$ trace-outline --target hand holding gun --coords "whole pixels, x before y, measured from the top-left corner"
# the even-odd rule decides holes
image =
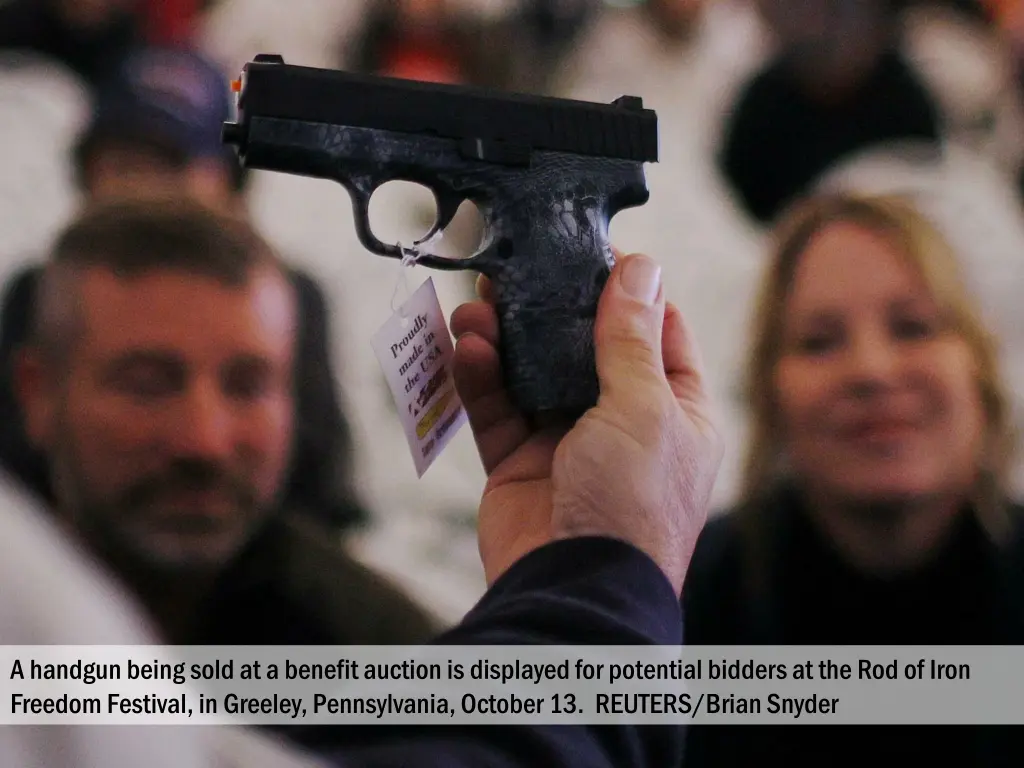
[[[436,225],[413,246],[420,246],[449,225],[464,200],[471,200],[481,212],[486,230],[479,251],[467,260],[420,254],[415,263],[438,269],[474,269],[490,278],[500,321],[503,371],[512,398],[524,413],[558,412],[575,417],[596,404],[598,396],[593,334],[597,302],[615,259],[607,236],[610,220],[618,211],[644,204],[649,196],[642,163],[658,160],[657,116],[636,97],[622,97],[610,105],[503,93],[287,65],[280,56],[261,55],[245,66],[238,88],[238,122],[225,124],[224,141],[237,147],[241,162],[247,167],[336,180],[347,189],[353,201],[358,238],[369,251],[386,257],[403,258],[403,248],[379,241],[369,223],[369,201],[377,187],[394,180],[417,182],[433,190],[437,204]]]

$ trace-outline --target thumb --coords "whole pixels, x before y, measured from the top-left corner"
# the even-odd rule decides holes
[[[596,365],[602,396],[616,396],[620,393],[631,398],[636,397],[636,388],[646,382],[665,381],[665,373],[662,352],[662,329],[664,317],[664,302],[660,266],[647,256],[635,254],[618,261],[600,298],[595,325]]]

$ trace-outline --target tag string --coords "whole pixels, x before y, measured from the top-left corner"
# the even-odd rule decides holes
[[[411,297],[407,280],[408,268],[414,267],[421,255],[419,249],[415,247],[407,248],[399,242],[397,246],[403,254],[399,266],[399,275],[392,295],[391,304],[392,311],[398,313],[404,320],[406,316],[405,305]],[[400,290],[404,295],[400,304],[396,306]]]
[[[391,304],[392,311],[398,314],[404,321],[406,318],[405,305],[411,297],[407,279],[409,269],[417,264],[419,260],[442,240],[444,234],[439,230],[428,240],[417,243],[410,247],[405,247],[401,242],[395,243],[402,254],[399,266],[399,276],[392,295]],[[400,289],[405,296],[400,305],[396,307],[396,303]]]

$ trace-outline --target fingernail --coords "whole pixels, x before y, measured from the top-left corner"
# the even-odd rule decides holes
[[[661,268],[657,263],[645,256],[637,255],[631,257],[625,261],[621,275],[621,282],[624,289],[627,293],[647,305],[653,305],[658,295],[661,281]]]

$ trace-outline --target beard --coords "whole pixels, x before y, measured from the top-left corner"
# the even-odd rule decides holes
[[[159,470],[133,480],[112,493],[100,494],[89,480],[67,440],[55,465],[55,478],[60,497],[67,502],[76,528],[108,559],[123,566],[163,575],[209,573],[220,571],[246,546],[269,516],[271,504],[261,502],[253,484],[240,475],[214,463],[197,459],[175,459]]]

